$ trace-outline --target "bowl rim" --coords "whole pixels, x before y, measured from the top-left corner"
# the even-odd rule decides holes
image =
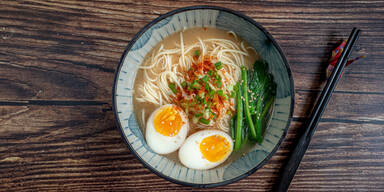
[[[285,138],[289,127],[291,123],[294,109],[295,97],[295,93],[293,76],[288,62],[283,51],[269,32],[257,22],[251,18],[240,12],[230,9],[222,7],[216,6],[200,5],[195,6],[191,6],[178,8],[161,15],[153,20],[149,23],[144,26],[131,40],[126,47],[119,61],[119,63],[115,72],[112,94],[113,106],[112,106],[116,124],[124,141],[128,147],[131,153],[148,169],[160,177],[177,184],[191,187],[200,188],[208,188],[222,186],[236,182],[252,174],[268,162],[278,149]],[[133,148],[126,137],[126,136],[121,125],[120,119],[117,112],[117,105],[116,98],[117,82],[123,63],[127,54],[131,49],[138,39],[149,29],[154,25],[164,19],[168,17],[176,14],[182,12],[193,10],[197,10],[200,9],[209,9],[227,12],[231,14],[235,15],[249,22],[255,26],[263,32],[266,36],[274,45],[277,49],[282,58],[287,71],[290,82],[290,90],[292,94],[291,99],[291,103],[290,110],[287,123],[282,135],[279,140],[277,144],[264,160],[262,160],[259,164],[243,174],[234,178],[224,181],[215,183],[201,184],[191,183],[178,180],[170,177],[158,171],[141,158]]]

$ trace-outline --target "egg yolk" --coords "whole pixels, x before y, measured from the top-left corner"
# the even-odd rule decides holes
[[[218,135],[213,135],[203,139],[200,144],[200,150],[204,157],[206,159],[211,162],[216,162],[222,160],[230,151],[230,144],[225,137]]]
[[[172,137],[177,135],[184,123],[183,123],[181,115],[180,114],[181,110],[182,109],[175,106],[168,106],[161,109],[155,114],[154,121],[154,127],[157,132],[165,136],[167,136]]]

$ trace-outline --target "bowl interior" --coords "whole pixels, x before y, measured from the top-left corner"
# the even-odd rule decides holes
[[[168,13],[156,19],[137,34],[128,46],[122,58],[115,78],[114,97],[114,102],[115,112],[123,137],[131,150],[145,166],[160,176],[176,183],[198,187],[205,187],[221,185],[233,182],[252,173],[266,162],[277,149],[285,135],[290,122],[293,110],[293,82],[290,70],[284,56],[276,43],[264,28],[247,17],[233,11],[227,9],[215,7],[189,7],[176,10]],[[254,146],[249,152],[237,160],[223,166],[208,170],[197,170],[189,169],[175,162],[153,152],[147,145],[133,113],[132,97],[134,82],[138,69],[147,53],[160,41],[171,34],[184,29],[192,27],[214,27],[235,32],[255,48],[259,55],[269,63],[269,70],[272,73],[277,84],[277,95],[273,113],[262,143]]]

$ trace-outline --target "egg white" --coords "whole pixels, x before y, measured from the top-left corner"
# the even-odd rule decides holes
[[[154,126],[154,118],[158,111],[165,107],[174,106],[176,105],[168,104],[162,106],[158,108],[152,113],[147,122],[146,131],[146,139],[147,143],[152,150],[156,153],[161,154],[167,154],[171,153],[175,151],[181,146],[185,139],[188,133],[189,129],[189,124],[187,116],[184,111],[179,111],[180,117],[181,115],[182,121],[186,123],[181,127],[179,132],[175,136],[171,137],[169,136],[165,136],[157,132]]]
[[[233,143],[232,139],[229,135],[222,131],[216,130],[204,130],[195,133],[189,136],[181,147],[178,154],[180,162],[184,165],[189,168],[201,170],[214,168],[222,163],[229,157],[233,150]],[[220,160],[216,162],[211,162],[204,158],[204,157],[200,150],[200,144],[204,138],[211,136],[212,135],[219,135],[224,137],[230,144],[230,151]]]

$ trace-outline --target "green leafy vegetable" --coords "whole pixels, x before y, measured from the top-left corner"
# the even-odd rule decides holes
[[[248,137],[249,128],[247,123],[244,123],[244,125],[242,131],[242,141],[241,146],[244,146],[248,141],[248,139],[249,135]],[[244,120],[245,122],[245,119]]]
[[[252,119],[251,116],[249,103],[248,96],[248,81],[247,70],[244,66],[242,67],[241,68],[241,74],[243,94],[244,104],[244,108],[246,120],[248,126],[250,130],[251,136],[251,137],[255,139],[260,137],[261,139],[261,131],[259,134],[255,129],[254,124]]]
[[[231,134],[234,139],[234,150],[238,151],[244,145],[248,142],[248,139],[257,141],[258,143],[262,143],[262,126],[265,126],[275,98],[276,92],[276,85],[273,80],[273,76],[268,72],[268,65],[265,61],[261,60],[255,62],[252,70],[248,70],[244,67],[241,68],[241,80],[233,87],[233,91],[227,95],[235,98],[237,103],[236,106],[236,113],[231,120],[230,125],[230,130]]]
[[[252,115],[256,130],[257,137],[256,138],[257,142],[262,143],[261,128],[261,123],[263,119],[266,119],[266,111],[271,107],[275,97],[276,93],[276,84],[273,79],[273,76],[269,73],[268,69],[268,65],[266,61],[262,60],[257,60],[253,66],[253,70],[250,70],[248,75],[249,79],[248,83],[248,87],[250,91],[250,100],[249,98],[250,114]]]
[[[270,108],[270,107],[274,101],[274,99],[272,96],[265,104],[265,105],[261,114],[262,119],[264,117],[265,117],[266,114]]]

